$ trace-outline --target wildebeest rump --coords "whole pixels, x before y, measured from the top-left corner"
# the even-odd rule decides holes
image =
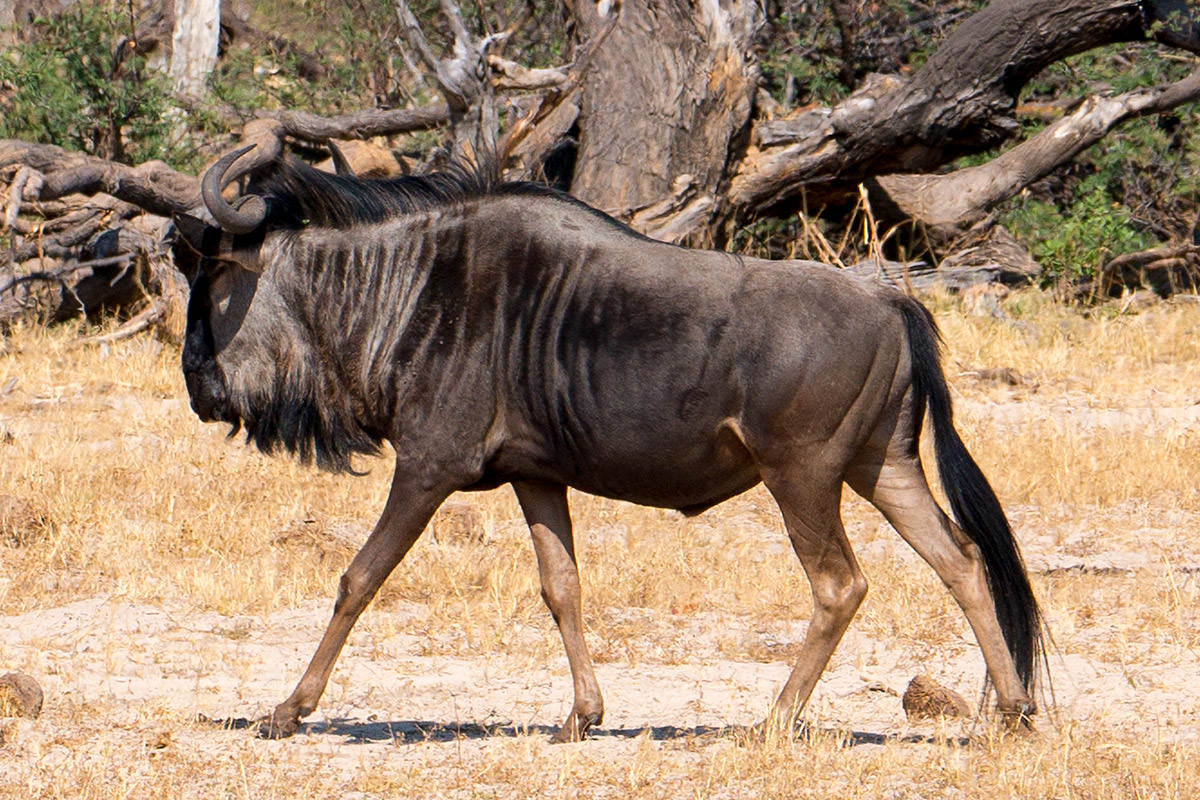
[[[1041,644],[1041,619],[1017,546],[997,499],[955,432],[932,318],[920,304],[892,288],[847,277],[829,266],[808,262],[771,262],[651,241],[578,201],[532,184],[500,184],[481,171],[461,168],[425,177],[371,180],[322,173],[284,161],[253,177],[248,193],[231,204],[219,194],[242,150],[222,158],[205,176],[205,202],[220,227],[180,218],[181,247],[202,255],[193,279],[183,366],[193,408],[202,419],[226,421],[267,452],[285,450],[330,469],[350,469],[352,454],[373,452],[384,439],[396,450],[395,474],[381,519],[342,577],[332,620],[296,690],[263,723],[264,734],[287,735],[315,708],[351,626],[450,492],[512,484],[530,527],[545,600],[561,631],[573,677],[575,702],[556,738],[576,740],[602,718],[603,704],[583,635],[567,488],[696,514],[763,481],[781,509],[790,540],[813,586],[814,612],[795,667],[764,724],[780,728],[794,721],[865,594],[866,586],[839,519],[843,482],[876,505],[946,583],[977,635],[1002,713],[1017,720],[1030,713]],[[932,422],[939,470],[958,524],[951,522],[930,494],[917,449],[926,407]]]

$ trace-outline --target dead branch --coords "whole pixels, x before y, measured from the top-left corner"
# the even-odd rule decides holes
[[[39,281],[60,282],[66,277],[78,272],[91,270],[97,267],[116,265],[125,265],[135,257],[132,253],[125,253],[117,256],[78,262],[57,266],[50,269],[33,271],[10,278],[0,285],[0,295],[9,292],[15,287],[20,285]]]
[[[1190,259],[1194,260],[1200,256],[1200,245],[1188,244],[1177,244],[1169,246],[1160,247],[1138,252],[1119,255],[1109,260],[1103,267],[1103,272],[1114,272],[1119,270],[1143,268],[1157,262],[1185,259]]]
[[[1053,4],[1035,0],[997,0],[960,23],[918,72],[882,94],[857,92],[833,108],[810,109],[785,121],[757,124],[754,146],[739,166],[730,186],[730,200],[742,217],[787,203],[805,189],[811,201],[822,202],[850,198],[858,183],[878,174],[929,172],[959,156],[986,151],[1020,132],[1013,112],[1019,92],[1044,66],[1106,43],[1152,38],[1164,41],[1169,1],[1140,3],[1135,0],[1062,0]]]
[[[503,33],[476,40],[467,29],[455,0],[440,0],[441,12],[449,23],[454,36],[453,57],[446,59],[437,58],[423,32],[420,24],[405,0],[394,0],[404,39],[432,74],[447,103],[454,147],[468,156],[481,152],[495,152],[495,138],[499,125],[492,86],[487,79],[486,57],[488,50],[508,35]]]
[[[1135,289],[1148,286],[1161,296],[1170,296],[1182,290],[1194,290],[1200,287],[1200,245],[1188,243],[1179,243],[1115,256],[1102,266],[1091,286],[1092,291],[1105,296],[1114,295],[1128,289]]]
[[[577,121],[580,111],[581,82],[592,63],[593,58],[617,25],[620,0],[615,0],[615,10],[608,20],[580,49],[574,61],[566,70],[566,80],[542,95],[536,109],[516,120],[502,139],[499,149],[503,163],[512,170],[515,178],[541,178],[537,173],[547,154],[563,140]]]
[[[25,166],[21,166],[15,175],[10,186],[7,205],[5,209],[3,224],[0,228],[0,231],[11,229],[15,224],[20,214],[23,200],[36,198],[40,192],[43,184],[43,180],[40,174]]]
[[[386,136],[435,128],[447,122],[450,118],[448,106],[438,105],[409,109],[377,109],[330,117],[323,117],[306,112],[294,111],[280,111],[266,117],[280,123],[280,132],[284,135],[311,142],[322,143],[334,139],[367,139],[377,136]]]
[[[568,80],[569,74],[568,69],[563,67],[531,69],[497,55],[493,54],[487,57],[487,62],[493,76],[492,81],[495,88],[505,90],[535,90],[559,87]]]
[[[1200,69],[1171,85],[1133,91],[1114,97],[1090,97],[1073,112],[1049,125],[1034,137],[1014,147],[986,164],[937,175],[885,175],[875,180],[893,202],[909,217],[934,225],[945,225],[971,221],[1034,181],[1048,174],[1103,138],[1117,125],[1135,117],[1160,113],[1200,98]]]

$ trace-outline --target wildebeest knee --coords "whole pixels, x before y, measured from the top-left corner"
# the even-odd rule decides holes
[[[952,559],[948,569],[938,571],[943,575],[948,588],[957,596],[963,592],[984,585],[986,581],[986,572],[984,559],[978,546],[974,542],[969,542],[960,546],[960,554]]]
[[[558,612],[574,602],[579,593],[578,578],[573,574],[560,574],[544,580],[541,592],[542,599],[550,610],[557,618]]]
[[[370,599],[371,587],[365,575],[350,568],[341,576],[334,608],[334,613],[342,613],[350,611],[360,611]]]
[[[856,610],[867,594],[868,584],[861,572],[856,571],[851,575],[825,578],[814,580],[812,585],[815,606],[828,613],[843,614]]]

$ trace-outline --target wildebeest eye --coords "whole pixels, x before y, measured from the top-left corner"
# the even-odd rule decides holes
[[[233,270],[229,268],[229,265],[225,264],[214,270],[205,269],[209,279],[208,291],[213,309],[219,313],[224,313],[227,309],[235,289]]]

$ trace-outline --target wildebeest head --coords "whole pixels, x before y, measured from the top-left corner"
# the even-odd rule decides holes
[[[377,453],[379,438],[364,431],[347,408],[348,402],[322,371],[315,345],[286,299],[286,287],[295,282],[286,258],[277,257],[297,226],[277,221],[289,214],[272,214],[267,199],[251,193],[230,204],[220,196],[230,167],[246,149],[223,156],[203,177],[203,199],[217,226],[186,215],[177,216],[176,258],[191,284],[182,366],[193,410],[202,420],[228,422],[231,436],[242,430],[264,453],[285,450],[333,471],[349,470],[352,452]]]

